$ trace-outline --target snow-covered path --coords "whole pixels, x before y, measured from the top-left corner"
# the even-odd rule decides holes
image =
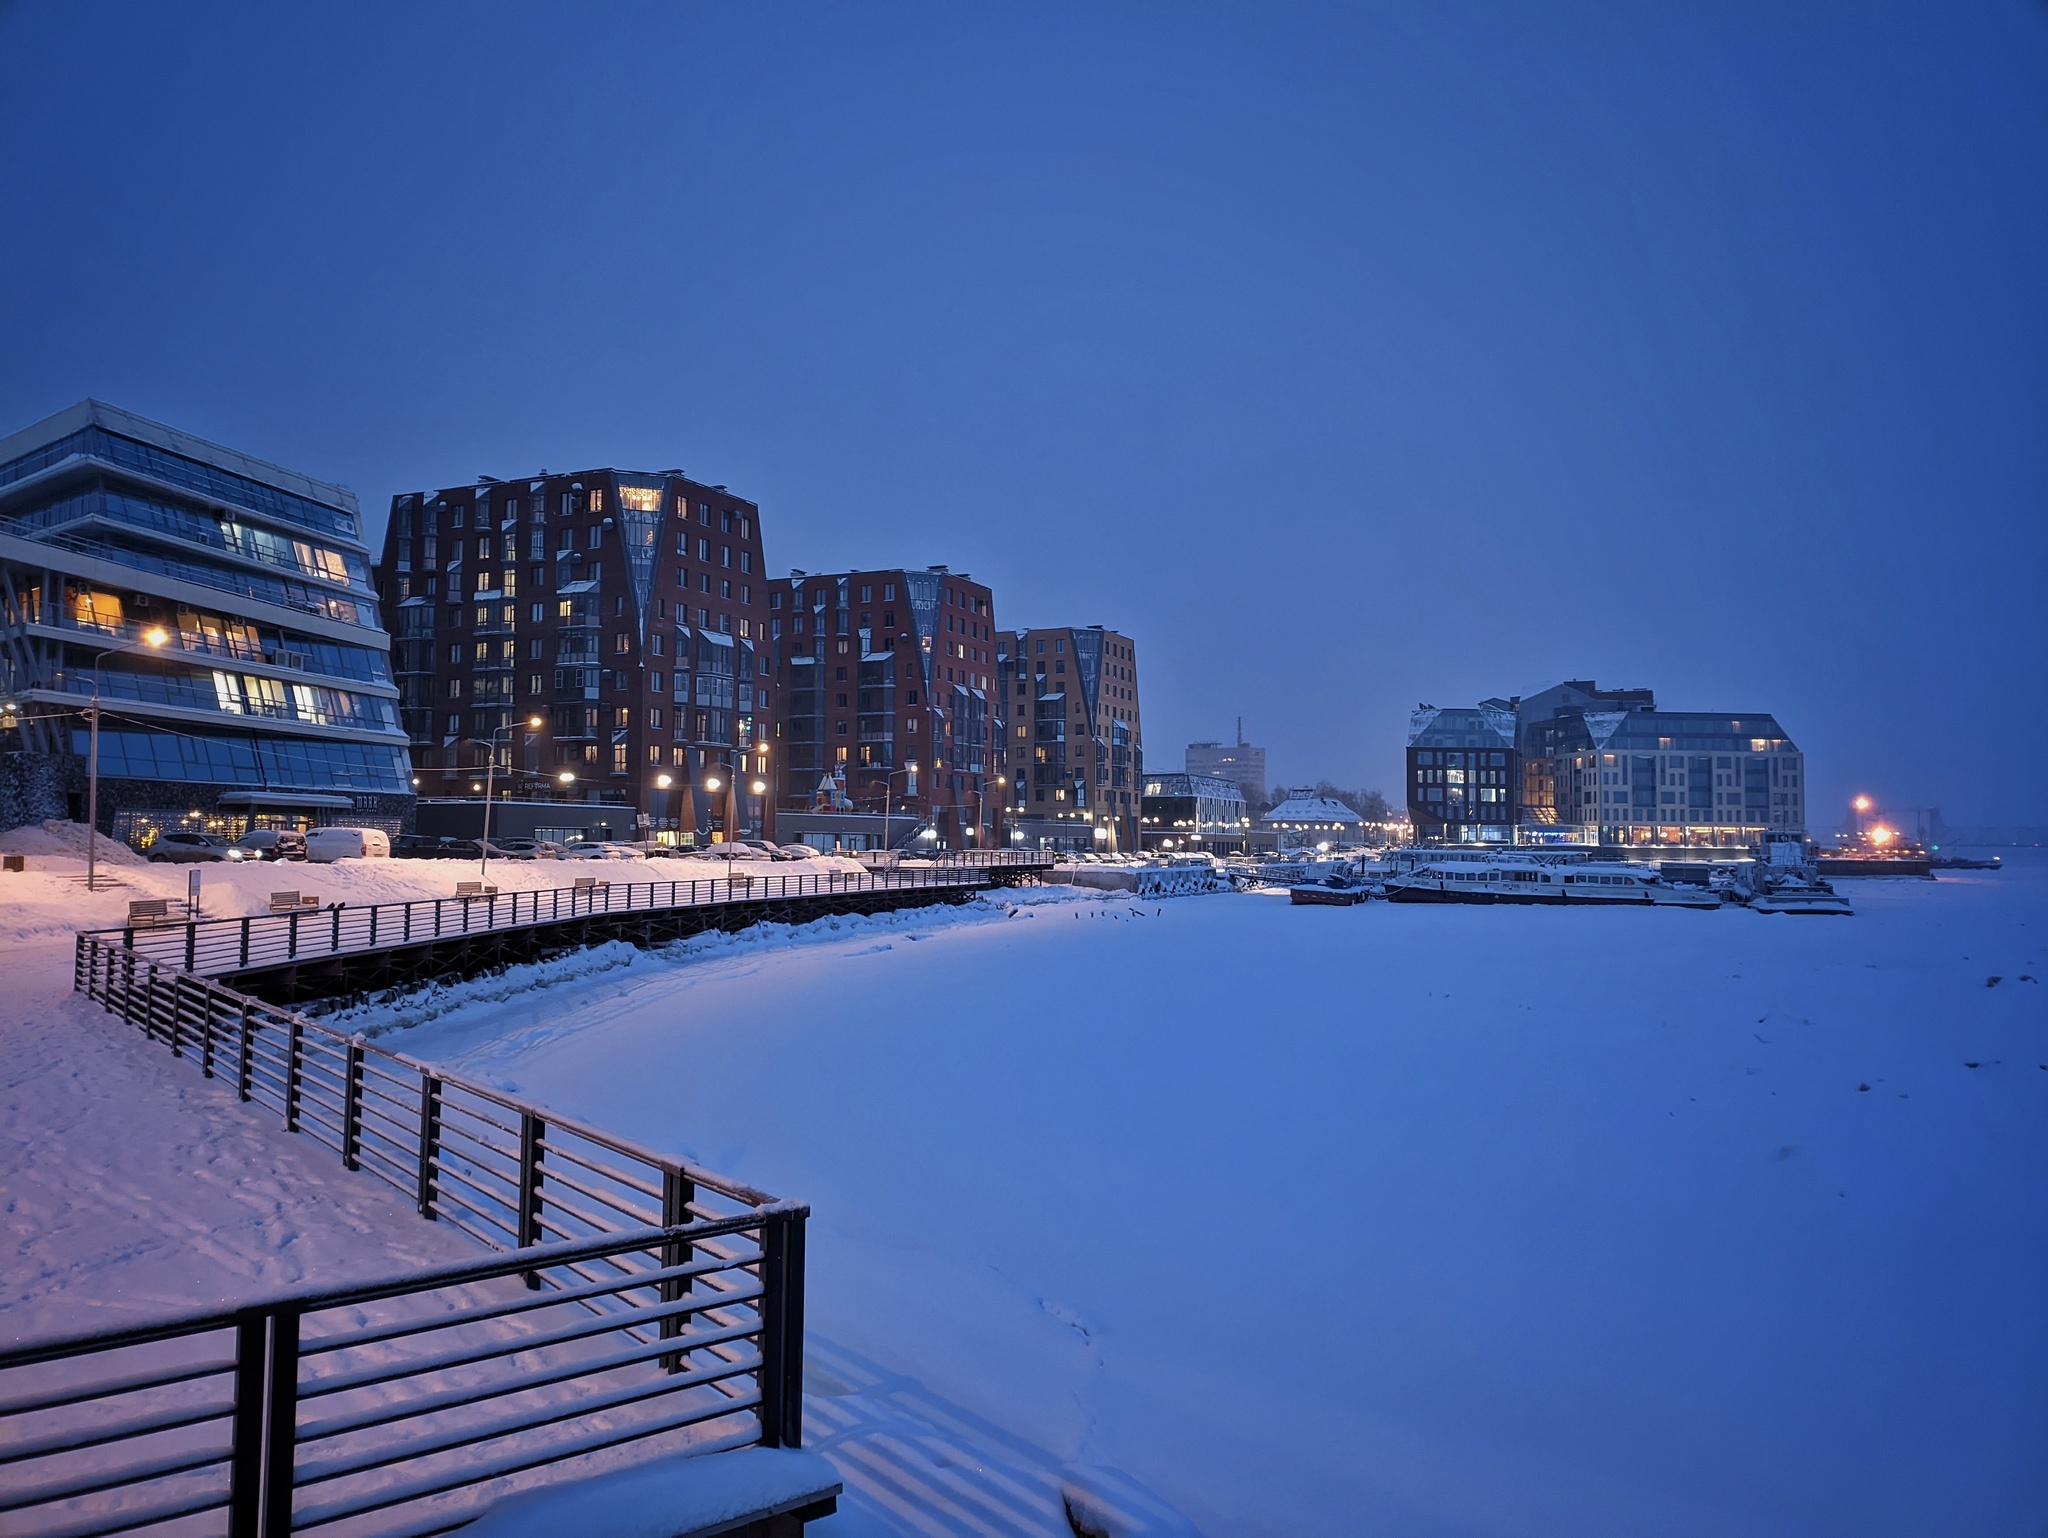
[[[467,1258],[478,1251],[458,1230],[420,1220],[411,1206],[380,1182],[343,1170],[329,1149],[283,1130],[262,1108],[237,1102],[233,1089],[71,993],[71,948],[68,940],[16,940],[6,948],[0,1027],[0,1339],[67,1333],[292,1286],[374,1277],[426,1263]]]
[[[664,956],[594,955],[556,989],[540,969],[451,997],[402,1046],[814,1204],[810,1317],[821,1350],[868,1360],[1045,1455],[1117,1466],[1165,1493],[1213,1534],[2037,1533],[2048,1510],[2048,1319],[2037,1303],[2048,1234],[2048,1001],[2048,867],[2032,862],[1937,883],[1855,883],[1856,920],[1803,922],[1749,914],[1449,908],[1294,909],[1270,897],[1216,897],[1145,906],[1059,894],[1009,912],[896,916],[798,935],[695,941]],[[1035,1531],[1043,1499],[1022,1497],[1014,1523],[892,1524],[903,1531]],[[845,1530],[889,1530],[885,1502],[860,1498]],[[815,1430],[828,1434],[836,1412],[820,1388]]]

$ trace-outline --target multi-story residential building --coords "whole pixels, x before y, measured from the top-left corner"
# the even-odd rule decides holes
[[[89,703],[97,689],[103,712],[98,752],[100,827],[142,847],[167,826],[238,834],[248,827],[341,822],[399,827],[412,798],[384,630],[352,492],[95,401],[86,401],[0,441],[0,598],[4,598],[4,663],[18,750],[7,754],[5,807],[12,818],[85,817]]]
[[[996,638],[992,590],[968,576],[936,565],[922,570],[897,569],[811,574],[798,571],[774,583],[769,594],[769,644],[784,705],[775,746],[783,836],[829,848],[931,847],[953,849],[991,847],[1000,813],[1000,703],[995,696]]]
[[[1144,776],[1139,819],[1139,847],[1146,851],[1239,854],[1246,853],[1252,824],[1245,797],[1234,782],[1222,778],[1187,773]]]
[[[686,845],[773,834],[774,689],[768,641],[769,598],[758,507],[720,486],[701,484],[676,471],[644,473],[608,468],[477,483],[394,497],[379,574],[395,635],[402,714],[423,796],[464,797],[494,751],[504,793],[515,799],[574,800],[623,807],[641,837]]]
[[[1442,708],[1421,704],[1411,717],[1406,770],[1408,812],[1418,841],[1507,843],[1513,840],[1521,766],[1516,746],[1516,717],[1513,702],[1493,699],[1474,707]]]
[[[1141,718],[1134,642],[1120,633],[1093,625],[1085,628],[1024,629],[1005,633],[998,654],[998,682],[1009,722],[1004,742],[1008,792],[1008,841],[1028,847],[1133,851],[1139,849],[1143,762]]]
[[[1549,841],[1611,845],[1650,844],[1743,847],[1768,831],[1804,833],[1804,756],[1769,712],[1662,711],[1648,689],[1600,690],[1592,681],[1569,681],[1525,698],[1491,699],[1461,710],[1419,709],[1412,720],[1408,754],[1408,806],[1419,839],[1451,842]]]
[[[1234,783],[1250,808],[1260,808],[1267,804],[1266,748],[1248,745],[1244,740],[1242,718],[1238,718],[1236,743],[1202,742],[1188,744],[1185,759],[1186,773],[1225,779]]]

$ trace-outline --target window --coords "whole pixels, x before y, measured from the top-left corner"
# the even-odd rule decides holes
[[[751,553],[744,549],[740,552],[739,565],[742,572],[751,572]]]
[[[728,569],[732,566],[732,554],[730,546],[720,546],[720,566]]]

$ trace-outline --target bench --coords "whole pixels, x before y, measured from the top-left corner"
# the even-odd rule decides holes
[[[285,913],[317,908],[320,904],[316,895],[302,894],[296,891],[271,892],[269,900],[269,912],[274,913]]]
[[[593,876],[573,877],[573,890],[579,892],[590,892],[600,887],[608,887],[608,881]]]
[[[127,924],[128,928],[143,928],[160,926],[174,922],[169,915],[169,899],[164,899],[130,900]]]
[[[466,881],[457,883],[456,896],[460,898],[491,898],[498,895],[498,886],[474,881]]]

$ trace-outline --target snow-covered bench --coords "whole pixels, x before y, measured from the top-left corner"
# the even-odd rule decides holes
[[[296,891],[275,891],[270,894],[269,903],[269,911],[273,913],[285,913],[318,907],[318,897],[308,894],[304,895]]]
[[[173,922],[169,914],[169,899],[144,899],[129,901],[127,928],[155,927]]]
[[[498,886],[472,881],[466,881],[457,883],[456,894],[458,898],[484,898],[495,897],[498,893]]]
[[[622,1471],[520,1493],[495,1503],[482,1517],[457,1530],[459,1538],[558,1538],[571,1534],[624,1538],[802,1538],[805,1523],[834,1514],[842,1485],[835,1469],[820,1456],[796,1450],[749,1447],[706,1455],[669,1457]]]

